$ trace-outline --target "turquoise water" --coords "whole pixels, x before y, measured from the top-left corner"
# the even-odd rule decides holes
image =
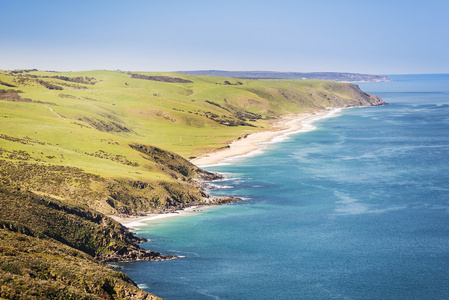
[[[345,109],[335,117],[315,122],[316,130],[295,135],[280,143],[270,145],[263,154],[238,160],[232,165],[210,167],[209,170],[225,173],[228,179],[215,184],[221,187],[210,192],[217,195],[230,195],[244,197],[246,201],[209,210],[186,217],[157,221],[138,229],[138,234],[152,240],[143,247],[165,253],[185,256],[179,259],[163,262],[137,262],[122,264],[123,270],[142,288],[166,299],[449,299],[449,75],[392,75],[393,82],[359,84],[364,91],[378,95],[392,105],[381,107]]]

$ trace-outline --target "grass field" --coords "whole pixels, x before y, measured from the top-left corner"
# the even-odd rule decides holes
[[[138,247],[136,238],[123,226],[105,215],[140,215],[150,212],[165,212],[218,200],[204,193],[195,178],[210,178],[214,176],[189,163],[190,158],[227,146],[229,142],[249,133],[268,130],[278,116],[337,107],[383,105],[379,98],[364,93],[355,85],[322,81],[296,80],[250,80],[205,76],[194,76],[171,73],[146,73],[111,71],[95,71],[62,73],[31,70],[0,71],[0,230],[0,298],[15,299],[23,298],[106,299],[154,299],[155,297],[140,290],[126,275],[110,270],[97,261],[129,259],[136,253],[145,257],[154,255]]]
[[[113,71],[95,71],[62,73],[32,70],[0,71],[0,158],[10,161],[26,161],[33,164],[56,165],[80,168],[86,172],[110,179],[121,179],[151,182],[155,185],[159,182],[178,182],[185,179],[176,178],[156,162],[130,146],[134,144],[155,146],[178,154],[187,159],[224,147],[231,141],[246,134],[269,129],[273,120],[280,115],[348,106],[371,105],[372,99],[352,84],[305,80],[250,80],[205,76],[195,76],[173,73],[144,73]],[[107,209],[103,198],[100,211],[114,214],[114,208]],[[153,198],[158,198],[156,194],[162,192],[156,188]],[[98,205],[90,203],[90,207],[99,209]],[[57,194],[61,199],[66,196]],[[45,193],[51,194],[48,188]]]
[[[130,167],[125,162],[143,164],[142,156],[129,148],[129,143],[151,144],[177,153],[187,158],[225,146],[230,141],[245,134],[269,128],[271,118],[284,114],[355,104],[349,89],[340,88],[348,85],[342,83],[334,84],[317,81],[238,80],[229,78],[192,76],[166,73],[146,73],[146,76],[180,78],[186,81],[180,83],[134,78],[126,72],[99,71],[60,73],[33,71],[15,74],[3,71],[0,75],[0,82],[13,86],[0,85],[4,90],[23,91],[17,94],[23,100],[9,101],[0,95],[0,126],[2,134],[21,139],[28,137],[32,139],[26,146],[3,138],[2,148],[11,151],[19,148],[28,152],[32,159],[54,164],[78,166],[90,172],[105,176],[116,176],[122,174],[135,174],[136,167]],[[145,176],[131,175],[142,178],[155,177],[154,171],[149,174],[142,168],[138,168]],[[59,79],[64,77],[82,79],[80,83]],[[94,154],[99,151],[106,153],[100,158]],[[89,85],[84,78],[92,78]],[[41,82],[51,84],[46,87]],[[344,101],[343,105],[335,100]]]

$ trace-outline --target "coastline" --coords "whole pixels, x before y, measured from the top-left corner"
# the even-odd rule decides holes
[[[232,142],[229,147],[220,151],[209,153],[191,160],[192,163],[200,167],[205,167],[230,163],[233,159],[260,154],[268,144],[280,142],[292,134],[314,130],[313,122],[333,116],[342,110],[342,108],[334,108],[320,111],[296,114],[283,115],[280,119],[275,122],[272,130],[253,133]],[[213,206],[207,205],[194,206],[190,207],[170,213],[158,214],[154,213],[143,216],[138,216],[122,217],[111,215],[110,217],[125,226],[133,230],[139,227],[148,225],[152,221],[175,217],[182,217],[191,215],[195,212],[204,210]]]
[[[315,112],[296,114],[283,115],[273,126],[274,130],[259,132],[250,134],[231,143],[228,148],[215,152],[209,153],[197,158],[191,160],[192,163],[200,167],[206,167],[221,164],[225,164],[236,158],[249,156],[259,154],[267,144],[278,142],[282,140],[289,135],[313,130],[315,127],[311,124],[318,120],[333,116],[338,112],[342,110],[342,108],[335,108],[337,109],[323,110]]]
[[[166,213],[158,214],[154,213],[143,216],[119,217],[120,216],[111,215],[110,217],[123,225],[128,228],[132,230],[136,229],[138,227],[145,226],[149,222],[162,219],[185,216],[193,214],[194,212],[201,211],[205,210],[205,208],[209,208],[212,206],[203,205],[205,206],[194,206],[190,207],[170,213]]]

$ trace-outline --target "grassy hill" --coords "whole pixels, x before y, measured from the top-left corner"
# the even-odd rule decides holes
[[[183,160],[224,147],[232,140],[249,133],[269,129],[272,120],[280,115],[338,107],[383,104],[380,99],[364,93],[355,85],[322,81],[308,81],[238,80],[229,78],[163,73],[147,73],[100,71],[65,73],[34,71],[2,71],[0,75],[0,158],[12,162],[21,162],[11,167],[20,180],[7,183],[25,187],[37,193],[48,195],[60,200],[85,206],[106,214],[112,214],[141,211],[154,211],[170,208],[164,204],[176,194],[180,195],[175,202],[199,202],[203,196],[190,180],[200,171]],[[170,150],[171,161],[155,159],[156,149]],[[29,169],[33,176],[20,176],[16,174]],[[55,170],[56,166],[64,166],[65,170]],[[182,171],[175,164],[184,164]]]
[[[0,215],[0,271],[2,283],[0,297],[14,299],[14,290],[21,289],[30,298],[43,291],[36,287],[43,279],[56,296],[72,289],[75,296],[83,289],[72,280],[64,279],[58,275],[42,275],[50,269],[77,274],[77,266],[85,264],[95,268],[97,261],[143,257],[154,259],[160,255],[143,251],[137,244],[138,240],[123,227],[105,215],[137,215],[149,212],[165,212],[216,200],[203,193],[195,179],[210,178],[215,176],[198,168],[187,159],[224,147],[231,141],[249,133],[270,129],[274,120],[281,115],[326,109],[336,107],[383,105],[383,100],[363,92],[354,84],[310,80],[248,80],[207,76],[195,76],[173,73],[154,73],[107,71],[71,72],[66,73],[31,70],[0,71],[0,201],[2,208]],[[109,299],[124,299],[132,297],[124,292],[130,285],[130,279],[123,275],[112,278],[108,270],[104,269],[104,281],[100,284],[87,272],[83,278],[90,294]],[[47,246],[57,248],[53,254],[45,256],[46,261],[42,265],[40,250],[30,253],[24,248],[30,243],[39,244],[38,249],[43,249]],[[11,258],[17,256],[33,266],[24,269]],[[83,261],[68,265],[62,263],[68,256]],[[136,299],[145,299],[152,295],[132,292]],[[23,285],[15,285],[19,277],[23,281]],[[18,245],[13,252],[11,242]]]

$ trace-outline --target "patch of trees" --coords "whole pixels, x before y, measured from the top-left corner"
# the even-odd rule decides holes
[[[235,83],[231,83],[231,82],[226,80],[225,82],[224,80],[224,85],[242,85],[243,83],[239,81],[238,81]]]
[[[19,90],[9,90],[1,89],[0,92],[0,98],[1,100],[14,101],[26,102],[30,102],[33,100],[29,99],[21,98],[20,93],[23,93],[23,91]]]
[[[133,73],[127,73],[132,76],[130,77],[133,78],[142,79],[156,81],[162,82],[177,83],[192,83],[192,81],[180,78],[164,76],[151,76]]]
[[[254,113],[244,110],[240,111],[237,111],[235,114],[235,116],[241,120],[246,121],[246,119],[250,119],[248,120],[253,121],[260,119],[262,119],[262,116],[259,114]]]
[[[87,123],[96,129],[103,132],[131,132],[131,130],[126,127],[115,122],[109,121],[104,121],[100,119],[84,117],[85,118],[80,118],[77,120],[82,121],[83,121]]]
[[[45,142],[41,142],[35,139],[33,139],[27,136],[23,138],[19,138],[0,133],[0,139],[9,140],[7,141],[17,142],[23,144],[32,144],[37,143],[43,145],[45,145]]]
[[[42,78],[52,78],[62,80],[64,81],[77,83],[84,84],[88,84],[93,85],[97,83],[97,81],[94,77],[90,77],[86,76],[85,77],[79,76],[75,77],[59,76],[42,76]]]
[[[32,74],[25,74],[17,73],[9,74],[18,77],[17,82],[19,84],[26,84],[33,81],[49,89],[56,90],[62,90],[62,87],[43,80],[38,78],[58,79],[67,82],[85,84],[93,85],[97,83],[97,80],[93,77],[89,77],[85,76],[85,77],[80,76],[76,77],[58,76],[39,76]],[[76,88],[77,89],[86,89],[86,87],[77,85],[72,85],[65,83],[60,82],[59,84],[62,85]],[[13,85],[9,85],[6,83],[2,85],[14,87]],[[33,80],[29,78],[35,79]]]
[[[241,123],[237,121],[231,121],[233,117],[222,116],[221,118],[217,118],[215,114],[209,114],[208,118],[212,119],[215,121],[220,120],[217,122],[219,122],[225,125],[232,126],[245,125],[249,126],[253,126],[253,125],[246,123],[247,119],[251,121],[256,121],[254,120],[262,119],[262,115],[254,113],[244,110],[240,110],[232,109],[235,111],[233,112],[217,103],[207,100],[205,102],[220,108],[229,112],[233,114],[233,116],[243,122],[244,123]],[[228,124],[233,124],[231,125]]]
[[[36,82],[40,84],[46,88],[52,90],[63,90],[63,88],[62,87],[51,83],[43,80],[37,79]]]
[[[15,70],[8,72],[12,75],[27,73],[34,71],[39,71],[36,69],[25,69],[21,70]]]
[[[226,108],[217,103],[207,100],[205,100],[205,102],[220,108],[229,112],[231,112]]]
[[[15,77],[14,82],[15,83],[19,85],[32,85],[34,81],[34,80],[31,79],[26,77],[20,76],[20,77],[16,79]]]
[[[3,85],[9,87],[15,87],[17,86],[1,81],[0,79],[0,85]]]
[[[83,99],[91,101],[98,102],[98,100],[88,97],[84,96]],[[114,105],[116,104],[111,104]]]
[[[24,92],[20,90],[9,90],[1,89],[0,92],[0,100],[3,100],[17,102],[26,102],[33,103],[46,104],[58,106],[56,104],[52,102],[45,102],[37,100],[33,100],[28,98],[22,98],[20,94]]]
[[[31,156],[27,151],[23,150],[14,150],[10,151],[5,149],[0,148],[0,157],[12,160],[19,160],[23,161],[28,160],[33,160],[40,161],[39,159],[35,159],[31,157]]]
[[[25,77],[37,79],[40,78],[46,78],[62,80],[63,81],[76,83],[93,85],[97,83],[97,82],[96,78],[92,77],[85,76],[85,77],[80,76],[74,77],[62,76],[58,75],[54,76],[40,76],[33,74],[27,74],[30,72],[35,71],[39,71],[36,69],[30,69],[26,70],[18,70],[10,71],[9,74],[10,75],[18,77]],[[12,85],[10,85],[1,81],[0,80],[0,84],[5,85],[11,87],[15,87]],[[43,81],[36,81],[44,86]],[[50,88],[53,89],[59,89],[57,88]],[[50,72],[54,72],[52,71],[47,71]]]
[[[209,112],[205,112],[197,113],[196,114],[204,116],[209,119],[223,125],[228,126],[246,126],[255,127],[254,125],[246,122],[246,119],[241,119],[235,116],[232,116],[220,115],[207,111]]]
[[[60,93],[62,94],[57,95],[61,98],[67,98],[72,99],[76,99],[78,98],[72,95],[64,94]]]
[[[85,152],[85,154],[90,156],[97,157],[102,159],[106,159],[117,162],[122,164],[131,166],[135,167],[139,166],[139,164],[135,162],[133,162],[127,159],[125,156],[121,155],[117,155],[110,153],[106,152],[103,150],[98,150],[97,152],[91,153]]]
[[[209,118],[223,125],[230,126],[246,126],[255,127],[255,126],[244,121],[240,119],[236,118],[229,117],[227,116],[223,116],[216,118],[216,116],[212,116]]]
[[[165,112],[159,111],[155,113],[157,114],[156,115],[159,117],[165,118],[164,119],[169,121],[173,123],[177,122],[176,121],[176,119],[169,116],[165,114],[163,113]]]

